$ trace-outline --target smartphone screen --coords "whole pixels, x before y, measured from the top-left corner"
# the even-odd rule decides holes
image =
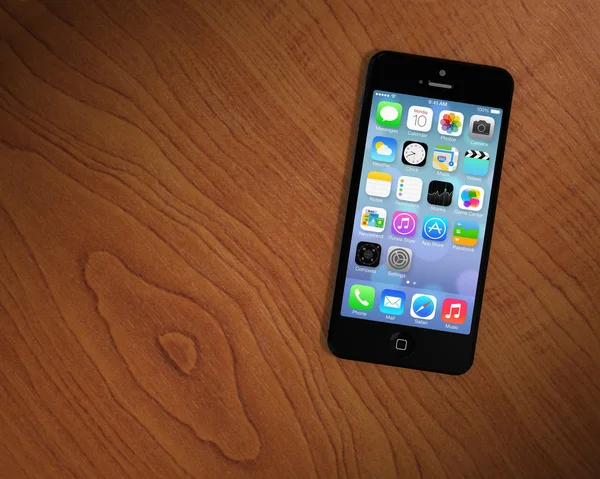
[[[485,233],[503,113],[501,108],[379,90],[373,90],[365,145],[360,174],[360,180],[340,312],[341,316],[447,332],[451,334],[468,335],[471,331]]]

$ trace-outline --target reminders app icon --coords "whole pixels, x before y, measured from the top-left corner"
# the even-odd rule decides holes
[[[406,300],[406,296],[404,292],[390,289],[386,289],[381,293],[380,307],[380,311],[386,314],[393,315],[399,315],[403,314],[404,310],[404,305]]]

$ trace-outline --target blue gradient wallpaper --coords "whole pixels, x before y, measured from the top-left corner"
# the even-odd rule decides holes
[[[379,91],[374,91],[364,156],[341,314],[346,316],[465,334],[469,334],[486,223],[502,115],[502,110],[489,107]]]

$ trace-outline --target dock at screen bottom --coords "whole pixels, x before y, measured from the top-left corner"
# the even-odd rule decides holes
[[[350,279],[346,283],[342,316],[362,318],[367,320],[384,322],[464,334],[469,334],[472,320],[473,297],[450,294],[437,291],[431,291],[414,288],[391,287],[387,285],[378,283],[362,284],[355,283]]]

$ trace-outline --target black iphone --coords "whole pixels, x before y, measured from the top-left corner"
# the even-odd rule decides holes
[[[361,109],[355,155],[328,336],[329,347],[336,357],[453,374],[463,374],[473,363],[481,307],[513,90],[513,79],[507,71],[501,68],[384,51],[374,55],[369,64]]]

